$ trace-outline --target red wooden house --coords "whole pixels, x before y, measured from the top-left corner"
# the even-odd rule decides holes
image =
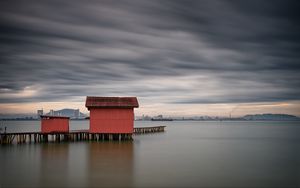
[[[90,112],[90,127],[89,131],[92,133],[118,133],[116,134],[123,133],[133,133],[134,121],[134,108],[140,107],[136,97],[93,97],[87,96],[85,105]]]
[[[61,116],[41,116],[41,132],[43,133],[64,132],[69,132],[69,117]]]

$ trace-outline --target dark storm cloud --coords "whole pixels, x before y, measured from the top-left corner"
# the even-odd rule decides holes
[[[81,100],[87,95],[137,95],[143,99],[152,98],[158,102],[175,103],[233,103],[299,100],[300,71],[299,3],[295,1],[205,1],[90,1],[68,0],[64,1],[48,0],[5,1],[0,1],[0,103],[54,101],[72,101]]]

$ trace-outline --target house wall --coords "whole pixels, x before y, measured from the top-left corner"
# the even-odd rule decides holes
[[[42,119],[41,122],[41,129],[42,133],[59,132],[69,132],[69,119]]]
[[[90,109],[90,132],[95,133],[133,133],[134,119],[134,112],[132,108],[130,109],[113,109],[106,108],[102,109]]]

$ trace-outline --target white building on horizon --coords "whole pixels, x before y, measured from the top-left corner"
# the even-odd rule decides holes
[[[43,109],[39,109],[41,110],[37,110],[37,118],[40,119],[40,116],[44,115],[43,114]]]
[[[52,108],[49,113],[50,116],[54,116],[54,110]]]
[[[74,116],[77,120],[80,116],[80,111],[81,110],[77,109],[75,110],[74,111]]]

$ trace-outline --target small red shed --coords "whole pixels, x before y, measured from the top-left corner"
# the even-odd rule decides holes
[[[133,133],[134,121],[134,108],[138,108],[139,106],[138,102],[136,97],[94,97],[88,96],[86,99],[86,106],[90,112],[90,132],[93,133]]]
[[[41,132],[43,133],[60,132],[69,132],[69,117],[63,116],[41,116]]]

